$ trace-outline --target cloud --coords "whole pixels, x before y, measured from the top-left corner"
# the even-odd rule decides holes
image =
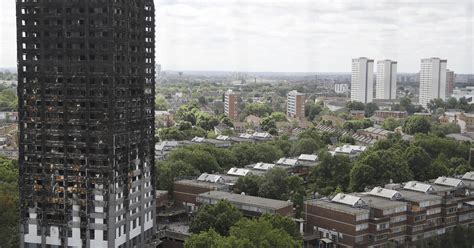
[[[390,58],[398,61],[399,71],[415,72],[419,70],[421,58],[435,56],[448,59],[448,67],[458,72],[473,73],[474,15],[473,0],[316,0],[198,0],[155,0],[157,25],[157,61],[164,69],[183,70],[227,70],[250,71],[350,71],[351,58],[362,56],[378,59]],[[7,1],[0,10],[0,25],[2,32],[0,66],[14,66],[16,59],[15,47],[14,12],[14,1]]]

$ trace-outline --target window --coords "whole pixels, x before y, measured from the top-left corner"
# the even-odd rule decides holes
[[[426,219],[426,216],[424,215],[419,215],[415,217],[415,222],[418,222]]]
[[[369,214],[367,213],[365,214],[361,214],[356,216],[356,221],[365,220],[369,218]]]
[[[389,223],[381,223],[377,225],[377,230],[383,230],[388,228],[389,227]]]
[[[396,216],[391,218],[390,223],[396,223],[404,221],[407,219],[406,215],[402,215],[400,216]]]
[[[441,212],[441,208],[434,208],[436,209],[431,209],[427,210],[427,215],[431,215],[440,213]]]
[[[366,223],[362,224],[356,225],[356,231],[359,231],[368,229],[368,225],[369,224]]]
[[[448,215],[450,213],[456,212],[456,207],[450,207],[452,208],[448,208],[447,211]]]

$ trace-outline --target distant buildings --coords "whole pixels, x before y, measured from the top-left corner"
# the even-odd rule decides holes
[[[461,98],[465,98],[468,103],[473,103],[474,95],[474,87],[470,86],[468,86],[464,88],[458,88],[454,89],[451,95],[451,97],[457,98],[458,102]]]
[[[357,101],[361,102],[366,103],[372,102],[373,98],[373,88],[374,84],[373,79],[373,65],[374,61],[372,59],[368,59],[364,57],[352,59],[351,89],[351,101]]]
[[[382,110],[378,110],[376,111],[375,111],[373,116],[370,117],[370,118],[374,123],[378,125],[382,125],[385,119],[389,118],[400,119],[406,118],[408,115],[409,114],[405,111],[394,111]]]
[[[450,97],[453,93],[455,77],[455,72],[448,69],[446,71],[446,97]]]
[[[430,100],[440,98],[444,100],[446,97],[446,78],[447,74],[446,72],[447,60],[436,58],[421,59],[420,83],[419,94],[419,102],[422,106],[426,108]]]
[[[335,89],[335,93],[340,94],[345,94],[349,92],[349,85],[347,84],[336,84],[334,85]]]
[[[379,99],[396,99],[397,83],[397,62],[390,60],[384,60],[379,62],[378,60],[377,65],[376,98]]]
[[[302,93],[300,93],[295,90],[291,91],[287,94],[287,116],[290,117],[300,119],[304,118],[305,114],[305,95]]]
[[[236,120],[238,117],[238,99],[239,95],[231,90],[227,90],[225,94],[224,109],[224,111],[227,117],[228,117],[232,120]]]

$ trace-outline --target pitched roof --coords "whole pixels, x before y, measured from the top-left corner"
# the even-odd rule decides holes
[[[279,165],[289,166],[293,166],[297,165],[298,161],[297,159],[283,158],[281,158],[275,163]]]
[[[359,197],[342,193],[338,193],[335,197],[332,198],[332,201],[335,202],[347,205],[354,207],[359,207],[364,206],[367,204]]]
[[[369,195],[377,196],[385,198],[392,200],[396,200],[401,199],[403,198],[401,194],[401,193],[397,192],[399,191],[379,187],[374,187],[369,193]]]
[[[421,192],[426,193],[430,193],[435,191],[435,190],[432,185],[418,182],[416,181],[410,181],[406,183],[403,188],[409,190]]]
[[[318,157],[317,155],[311,154],[301,154],[298,158],[298,160],[309,161],[317,161]]]
[[[274,167],[275,165],[276,164],[264,163],[261,162],[256,164],[252,167],[255,169],[260,170],[268,170]]]
[[[465,186],[464,182],[460,179],[447,177],[442,176],[437,178],[434,183],[440,185],[454,187],[461,187]]]
[[[194,142],[201,143],[205,141],[205,138],[201,137],[196,137],[198,136],[195,137],[190,141]]]
[[[469,180],[474,181],[474,171],[470,171],[472,172],[468,172],[463,175],[462,179],[467,180]]]
[[[197,181],[206,182],[219,183],[217,182],[223,183],[224,181],[223,177],[219,175],[204,173],[197,178]]]
[[[237,168],[234,167],[228,170],[227,175],[241,176],[245,176],[249,174],[249,173],[251,174],[250,170],[249,169]]]

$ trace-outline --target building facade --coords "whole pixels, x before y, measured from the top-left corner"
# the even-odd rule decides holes
[[[334,85],[335,89],[335,93],[340,94],[345,94],[349,92],[349,88],[348,84],[336,84]]]
[[[397,87],[397,62],[390,60],[385,60],[381,61],[377,61],[377,66],[376,89],[376,99],[396,99]]]
[[[453,93],[455,81],[455,72],[448,69],[446,71],[446,97],[450,97]]]
[[[154,5],[152,0],[135,1],[89,0],[79,1],[47,0],[17,0],[17,18],[19,125],[20,208],[21,212],[20,237],[21,247],[143,247],[154,233],[155,201],[154,186],[154,141],[155,47]]]
[[[358,101],[363,103],[367,103],[372,102],[373,98],[374,83],[373,76],[373,68],[374,60],[365,58],[364,56],[360,58],[352,59],[351,90],[351,101]]]
[[[231,90],[227,90],[225,94],[224,108],[226,116],[228,117],[232,120],[237,120],[238,118],[238,99],[239,95]]]
[[[474,197],[472,193],[472,172],[467,172],[462,179],[457,178],[439,177],[432,183],[425,183],[413,181],[400,184],[388,184],[385,188],[376,187],[367,192],[347,194],[340,193],[331,199],[319,199],[306,201],[305,205],[306,237],[314,237],[321,242],[335,244],[331,247],[411,247],[421,240],[440,235],[450,231],[456,226],[474,226]]]
[[[295,90],[291,91],[287,94],[287,116],[290,117],[294,118],[301,119],[305,117],[305,95],[302,93],[300,93]]]
[[[420,78],[419,98],[419,102],[422,106],[426,108],[430,100],[439,98],[445,100],[446,98],[446,80],[447,72],[446,74],[447,60],[436,58],[428,58],[426,59],[422,59],[421,63]]]

